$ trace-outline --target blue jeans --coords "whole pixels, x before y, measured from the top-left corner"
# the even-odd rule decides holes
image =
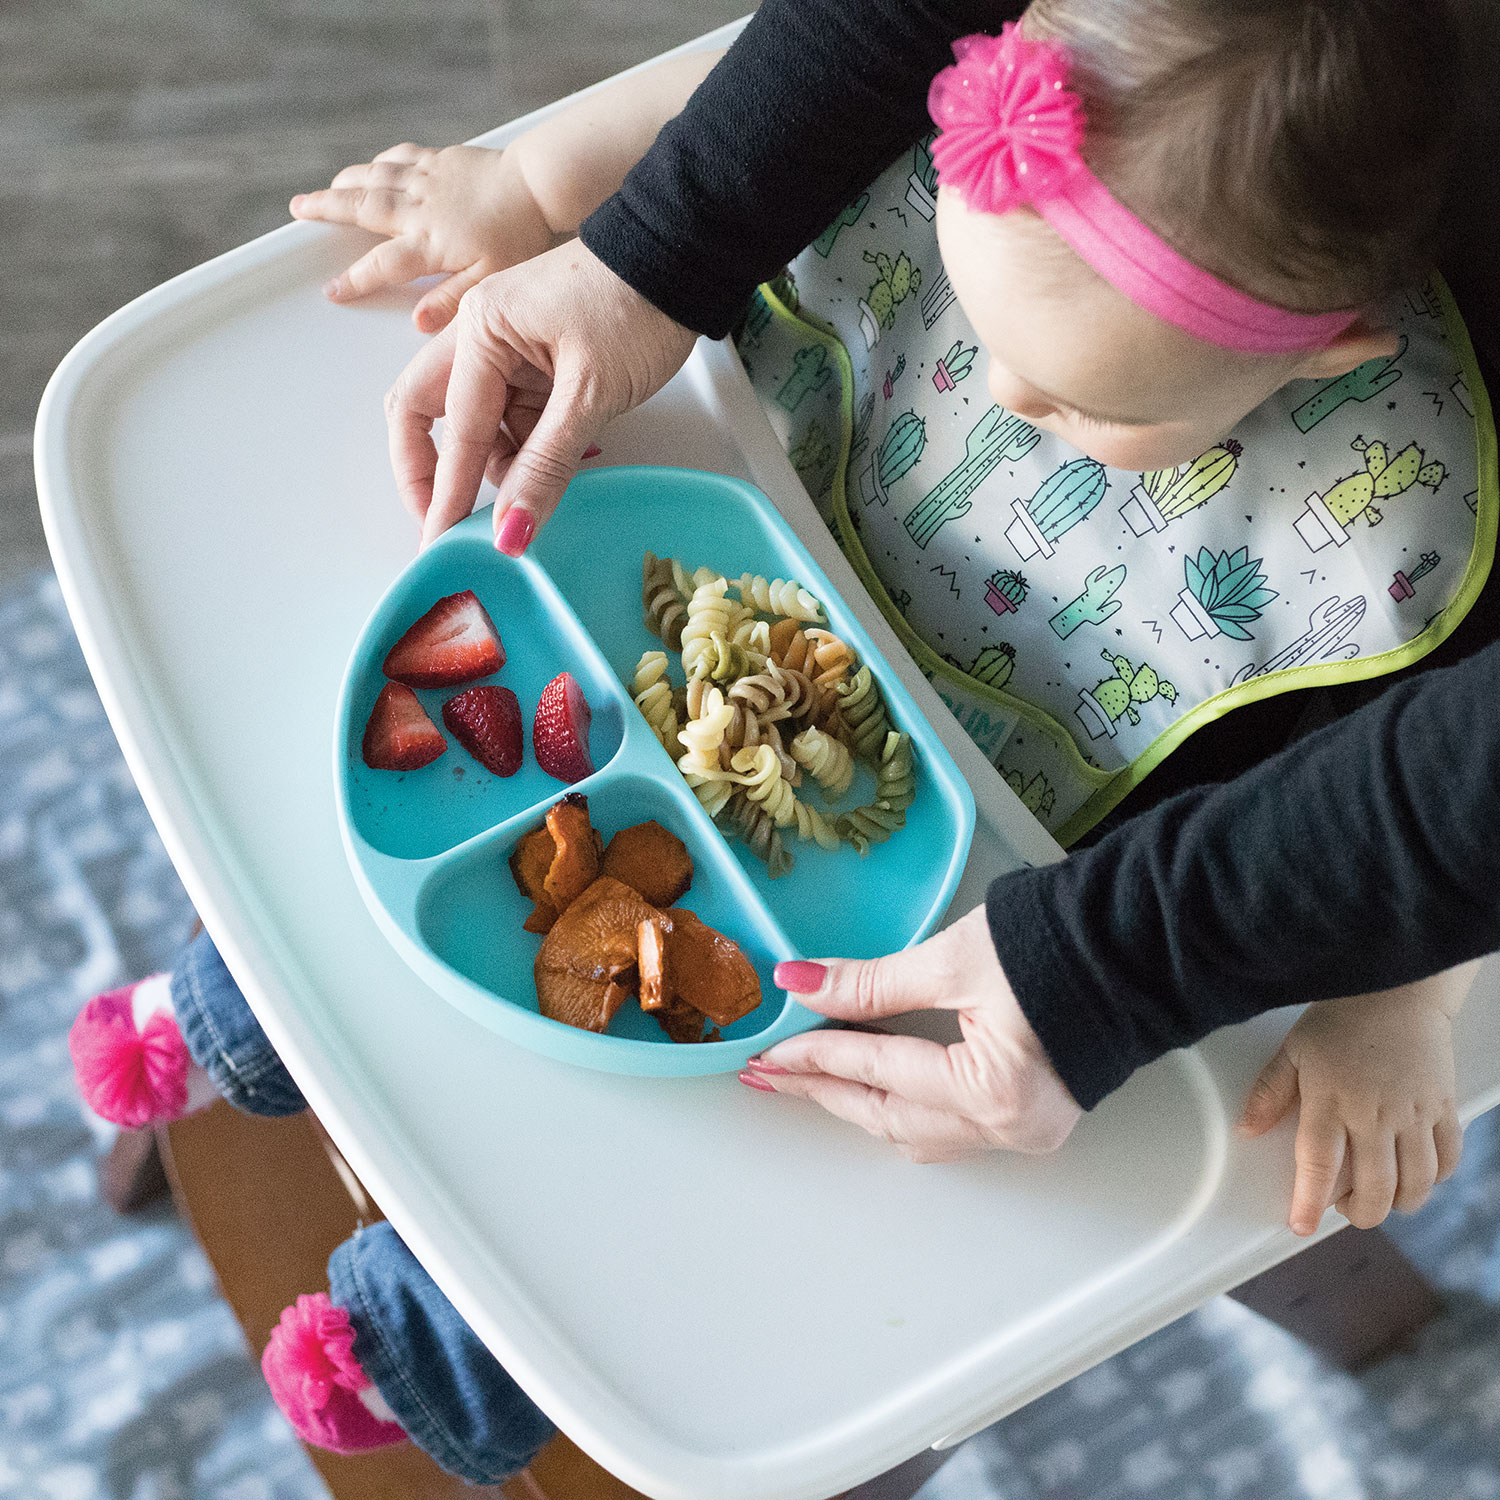
[[[331,1301],[347,1310],[355,1336],[354,1353],[408,1436],[444,1469],[474,1484],[496,1484],[527,1465],[555,1429],[471,1331],[386,1221],[359,1231],[333,1251],[328,1268]],[[286,1116],[306,1108],[305,1100],[278,1057],[206,932],[181,954],[171,981],[172,1004],[188,1050],[231,1104],[254,1115]]]

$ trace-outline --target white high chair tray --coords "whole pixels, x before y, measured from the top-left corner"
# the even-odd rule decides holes
[[[1289,1253],[1290,1131],[1248,1146],[1227,1129],[1245,1088],[1290,1017],[1271,1017],[1149,1067],[1094,1114],[1057,1156],[924,1168],[810,1107],[748,1091],[728,1076],[663,1081],[573,1069],[508,1044],[429,991],[388,946],[359,897],[339,843],[328,754],[339,679],[362,620],[415,547],[388,468],[381,396],[422,342],[408,320],[409,296],[351,309],[326,303],[318,288],[369,241],[359,232],[292,224],[180,277],[124,308],[84,339],[53,377],[37,425],[37,477],[51,548],[78,633],[124,752],[183,880],[264,1026],[333,1138],[439,1285],[517,1380],[574,1439],[626,1482],[661,1500],[817,1500],[892,1466],[927,1445],[957,1440]],[[1060,853],[964,735],[866,596],[799,486],[728,349],[702,343],[686,369],[646,407],[609,428],[599,463],[677,463],[749,477],[775,500],[903,677],[973,784],[980,820],[954,916],[976,905],[994,874]],[[1500,977],[1492,960],[1459,1028],[1465,1117],[1500,1098]],[[838,949],[838,913],[828,912],[828,949]],[[499,145],[530,119],[481,138]],[[733,27],[693,45],[723,45]]]

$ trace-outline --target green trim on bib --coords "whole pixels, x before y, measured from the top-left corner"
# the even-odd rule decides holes
[[[975,678],[941,658],[911,627],[873,567],[849,512],[846,483],[853,439],[853,364],[843,342],[831,328],[805,310],[791,311],[768,284],[759,289],[772,315],[802,331],[832,353],[841,377],[840,442],[832,483],[831,501],[841,546],[860,579],[914,660],[929,678],[946,680],[972,698],[988,702],[1046,732],[1082,785],[1095,787],[1087,799],[1053,834],[1065,848],[1089,830],[1195,731],[1240,706],[1301,688],[1364,680],[1408,667],[1439,645],[1467,614],[1484,585],[1493,566],[1500,501],[1497,443],[1492,407],[1465,324],[1445,282],[1435,273],[1430,281],[1441,305],[1444,330],[1458,356],[1473,402],[1479,490],[1474,541],[1460,586],[1448,604],[1416,635],[1391,650],[1352,660],[1284,668],[1225,689],[1179,717],[1125,766],[1108,772],[1087,763],[1069,729],[1042,709]]]

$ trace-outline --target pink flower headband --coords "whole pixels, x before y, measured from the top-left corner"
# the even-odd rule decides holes
[[[1086,129],[1082,102],[1067,86],[1069,61],[1063,47],[1026,40],[1017,24],[1007,22],[998,38],[976,34],[954,43],[956,64],[938,73],[929,91],[929,111],[941,131],[932,148],[940,181],[956,190],[972,210],[997,214],[1027,203],[1099,274],[1139,307],[1200,339],[1228,349],[1259,354],[1282,354],[1325,347],[1356,320],[1358,309],[1313,315],[1290,311],[1260,301],[1222,281],[1180,255],[1111,194],[1086,165],[1078,151]]]

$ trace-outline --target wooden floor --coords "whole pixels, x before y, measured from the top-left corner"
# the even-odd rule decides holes
[[[461,140],[753,9],[751,0],[253,0],[5,0],[0,15],[0,578],[47,560],[31,479],[31,431],[38,400],[49,374],[74,342],[104,316],[162,280],[284,222],[289,195],[324,184],[337,169],[405,138],[436,145]]]

